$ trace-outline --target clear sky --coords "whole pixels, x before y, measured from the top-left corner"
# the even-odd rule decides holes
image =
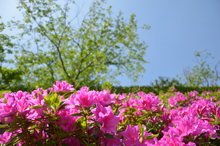
[[[211,53],[214,59],[210,61],[211,67],[220,60],[220,0],[108,0],[106,6],[112,5],[113,14],[117,15],[119,11],[123,12],[125,18],[129,19],[129,17],[132,13],[136,14],[139,28],[145,24],[152,26],[150,30],[146,30],[138,29],[140,40],[145,41],[148,46],[146,53],[145,58],[149,63],[144,65],[146,72],[139,79],[137,83],[134,83],[125,76],[118,78],[122,86],[141,85],[149,85],[150,82],[156,79],[160,76],[175,78],[177,74],[183,73],[183,69],[189,66],[193,67],[195,64],[193,55],[195,50],[200,51],[207,49],[207,51]],[[4,23],[9,20],[14,16],[18,19],[23,19],[16,9],[17,0],[0,0],[0,14]],[[87,7],[91,4],[92,0],[81,0],[81,6],[83,6],[83,12],[87,13]]]

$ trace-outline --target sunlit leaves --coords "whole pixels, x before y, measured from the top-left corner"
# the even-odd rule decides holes
[[[16,56],[16,64],[24,73],[24,82],[32,87],[37,85],[46,88],[50,86],[57,80],[65,80],[75,85],[94,85],[111,80],[111,82],[116,82],[115,77],[121,74],[125,74],[135,81],[138,78],[139,74],[145,71],[142,65],[148,62],[144,59],[145,51],[147,47],[144,42],[139,42],[139,38],[137,32],[137,22],[135,14],[131,14],[130,19],[125,19],[121,11],[115,19],[112,15],[113,14],[111,6],[104,8],[103,5],[106,1],[96,1],[91,5],[89,13],[83,18],[79,18],[78,14],[74,15],[69,15],[71,10],[75,5],[74,0],[69,0],[63,3],[63,5],[59,4],[55,0],[51,0],[46,2],[38,0],[19,0],[19,5],[18,7],[23,13],[24,22],[13,22],[12,24],[19,27],[22,31],[18,37],[22,40],[22,38],[29,35],[34,36],[34,41],[26,43],[24,45],[18,45],[19,50],[24,50],[21,54]],[[76,18],[80,19],[79,26],[75,27]]]
[[[219,61],[215,64],[213,68],[211,67],[211,63],[208,63],[208,58],[213,58],[211,55],[211,53],[206,52],[206,50],[198,52],[199,51],[195,51],[194,55],[196,59],[197,65],[195,65],[192,69],[188,68],[185,68],[182,75],[185,83],[188,86],[208,86],[206,87],[212,86],[216,86],[218,85],[219,77],[219,71],[220,61]]]
[[[61,97],[60,96],[59,97],[56,93],[51,95],[45,96],[44,95],[44,99],[46,103],[46,104],[54,110],[57,110],[60,105],[61,101]]]

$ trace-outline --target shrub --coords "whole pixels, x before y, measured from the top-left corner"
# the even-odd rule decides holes
[[[20,91],[12,93],[5,93],[4,98],[0,100],[0,119],[4,124],[1,128],[10,128],[0,136],[0,143],[4,145],[52,145],[50,146],[59,145],[108,145],[106,146],[119,145],[154,146],[177,145],[183,146],[210,145],[218,145],[219,141],[220,112],[219,101],[219,96],[220,92],[204,92],[200,94],[196,91],[191,92],[184,94],[180,92],[176,92],[174,88],[170,89],[167,93],[157,96],[152,92],[147,94],[143,92],[139,92],[136,94],[112,94],[107,90],[100,91],[90,90],[86,87],[82,87],[81,89],[76,91],[71,85],[64,81],[57,81],[55,85],[47,90],[40,88],[30,93]]]

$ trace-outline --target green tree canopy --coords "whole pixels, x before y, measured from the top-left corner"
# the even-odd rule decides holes
[[[15,47],[20,51],[15,55],[16,61],[15,66],[23,71],[23,83],[30,87],[37,86],[48,88],[57,80],[65,80],[76,86],[88,85],[87,86],[99,84],[108,81],[115,82],[117,81],[115,77],[122,74],[126,74],[130,78],[136,81],[139,75],[145,71],[143,64],[148,62],[143,58],[147,47],[144,42],[140,42],[137,32],[137,22],[135,14],[131,15],[129,20],[126,20],[121,12],[114,18],[110,5],[107,9],[102,6],[107,2],[104,0],[96,1],[90,6],[89,11],[82,19],[82,21],[78,21],[80,16],[77,12],[74,16],[71,9],[76,4],[74,0],[66,0],[62,6],[60,3],[62,1],[52,0],[19,0],[18,8],[23,14],[23,21],[11,21],[11,26],[15,26],[22,31],[21,32],[16,39],[19,43]],[[148,29],[151,27],[144,25],[143,29]]]
[[[2,33],[6,26],[2,21],[0,24],[0,60],[0,90],[6,90],[12,88],[12,85],[14,89],[17,88],[19,83],[18,82],[22,80],[21,76],[22,72],[18,69],[15,69],[11,68],[5,66],[14,62],[13,61],[12,59],[7,59],[6,56],[13,53],[12,49],[14,45],[11,41],[11,37],[7,35]],[[0,18],[1,20],[1,15]]]
[[[220,78],[219,69],[220,65],[220,61],[215,64],[213,70],[211,67],[209,62],[208,64],[208,60],[211,56],[212,59],[211,53],[208,53],[206,50],[198,52],[199,51],[195,51],[194,56],[195,56],[197,65],[195,65],[192,69],[188,68],[185,68],[183,72],[183,77],[186,86],[208,86],[206,87],[213,86],[218,86],[218,82]]]
[[[160,79],[155,79],[154,82],[151,82],[151,87],[156,87],[160,88],[167,87],[172,87],[172,86],[176,87],[180,87],[185,86],[180,82],[178,82],[180,81],[174,78],[165,77],[159,76],[158,78]]]

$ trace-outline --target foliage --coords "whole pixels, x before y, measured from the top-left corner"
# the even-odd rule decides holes
[[[153,82],[151,82],[151,86],[161,88],[165,87],[178,86],[183,86],[183,84],[178,81],[179,80],[172,78],[171,80],[169,77],[165,77],[159,76],[159,79],[157,79]]]
[[[14,45],[11,41],[11,37],[5,34],[1,33],[0,36],[0,89],[3,90],[7,90],[12,88],[13,86],[13,89],[17,87],[16,85],[21,81],[21,76],[22,72],[18,69],[16,69],[5,67],[5,64],[7,64],[7,66],[12,63],[13,63],[13,60],[11,59],[6,59],[6,55],[12,54],[13,53],[12,49]],[[0,32],[3,32],[6,26],[4,23],[0,23]],[[0,18],[1,20],[1,16]]]
[[[0,98],[4,98],[3,93],[11,93],[11,91],[7,90],[3,90],[5,91],[0,91]]]
[[[79,19],[79,12],[74,17],[71,9],[78,5],[76,5],[74,0],[59,1],[55,0],[46,1],[42,0],[19,0],[18,8],[23,14],[23,21],[11,21],[10,26],[20,29],[21,32],[16,39],[20,42],[15,46],[19,50],[16,55],[16,67],[22,70],[23,74],[23,85],[33,88],[36,86],[47,88],[51,86],[56,80],[65,80],[74,85],[75,87],[84,85],[91,86],[101,84],[110,80],[114,83],[118,81],[114,78],[121,74],[125,74],[135,81],[138,78],[139,74],[144,72],[145,70],[142,65],[147,62],[144,58],[145,51],[147,47],[144,42],[140,42],[137,32],[137,22],[135,14],[131,15],[129,20],[125,20],[121,11],[114,19],[110,5],[107,9],[103,7],[106,1],[105,0],[95,1],[89,9],[89,11],[84,18]],[[149,29],[148,25],[144,25],[143,29]],[[64,5],[60,4],[64,1]],[[79,25],[76,27],[77,21]]]
[[[46,145],[50,146],[57,145],[86,145],[90,146],[113,145],[127,145],[152,146],[163,145],[172,146],[173,144],[185,146],[207,145],[211,145],[215,146],[219,145],[220,127],[220,108],[219,104],[220,94],[220,90],[214,93],[207,91],[200,94],[196,91],[186,93],[176,92],[175,88],[170,88],[170,91],[158,97],[151,93],[147,94],[143,92],[139,92],[136,94],[110,94],[108,90],[104,90],[100,92],[96,91],[89,91],[88,87],[83,87],[77,91],[71,85],[64,81],[57,81],[55,85],[47,90],[39,88],[30,94],[26,92],[8,93],[4,94],[4,100],[2,100],[0,105],[6,107],[1,110],[0,120],[4,123],[0,128],[10,128],[0,136],[0,144],[6,146],[18,144],[21,145]]]
[[[106,90],[111,90],[112,88],[112,83],[108,82],[107,82],[103,84],[102,83],[102,88]]]
[[[211,53],[206,52],[206,50],[198,52],[196,50],[194,55],[196,59],[197,65],[196,65],[191,69],[189,68],[184,70],[183,77],[185,80],[187,86],[208,86],[206,87],[213,86],[217,86],[219,81],[220,77],[219,73],[220,61],[215,64],[214,69],[211,69],[210,64],[207,62],[209,57],[211,57]]]
[[[161,87],[147,86],[132,86],[128,87],[116,86],[112,86],[111,91],[112,92],[117,94],[128,93],[136,93],[142,91],[146,93],[148,93],[153,92],[155,95],[159,95],[161,93],[165,93],[169,91],[170,89],[170,87],[166,86],[159,88]],[[173,86],[177,89],[176,90],[181,92],[184,93],[190,92],[195,90],[201,93],[204,91],[210,91],[215,92],[219,90],[220,88],[220,87],[216,86],[217,87],[193,87],[177,86]],[[103,89],[100,87],[94,87],[90,88],[96,90],[100,91]]]

